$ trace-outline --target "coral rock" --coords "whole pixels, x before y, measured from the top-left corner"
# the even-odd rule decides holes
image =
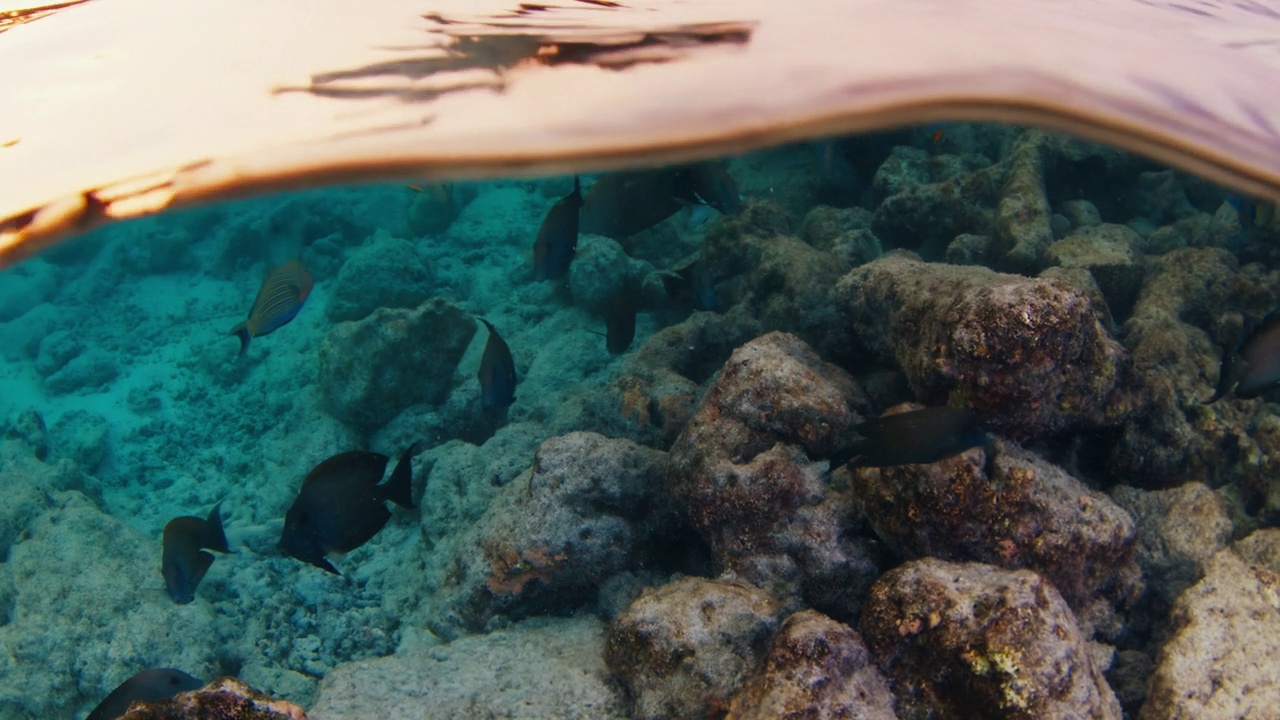
[[[1195,718],[1199,720],[1260,719],[1274,718],[1280,705],[1280,684],[1275,673],[1280,654],[1280,530],[1270,529],[1256,532],[1228,549],[1221,550],[1208,562],[1204,578],[1179,597],[1172,612],[1173,635],[1160,650],[1148,690],[1148,698],[1139,715],[1140,720],[1161,720],[1165,718]]]
[[[777,626],[778,606],[768,595],[746,584],[689,577],[645,592],[611,623],[606,640],[605,661],[632,694],[636,704],[636,719],[702,720],[722,710],[739,685],[755,667]]]
[[[535,612],[540,614],[569,611],[597,597],[599,584],[606,578],[637,563],[637,554],[655,534],[665,532],[671,518],[659,497],[664,454],[626,440],[612,440],[593,433],[577,432],[545,441],[535,453],[533,467],[506,486],[482,517],[462,535],[448,562],[451,574],[432,596],[433,631],[451,638],[460,627],[476,631],[487,628],[496,616],[521,617]]]
[[[361,320],[379,308],[415,308],[432,295],[434,279],[414,243],[379,232],[373,236],[343,264],[330,290],[325,310],[326,317],[332,322]]]
[[[883,575],[874,585],[859,627],[876,661],[889,678],[897,703],[898,716],[906,720],[943,720],[979,717],[1046,720],[1061,718],[1106,718],[1120,720],[1121,706],[1091,658],[1083,636],[1070,610],[1052,585],[1030,570],[1008,571],[980,564],[956,564],[933,559],[910,562]]]
[[[826,719],[855,720],[894,720],[893,700],[884,677],[876,667],[857,632],[811,609],[788,616],[775,635],[762,663],[731,702],[726,720]]]
[[[849,495],[827,488],[825,463],[813,461],[828,455],[841,445],[858,419],[852,408],[861,392],[844,372],[823,362],[795,336],[771,332],[735,350],[715,384],[669,453],[668,479],[674,495],[713,550],[718,571],[734,573],[781,597],[800,594],[821,610],[845,618],[855,613],[863,591],[877,572],[868,543],[845,532],[852,509]]]
[[[245,720],[307,720],[307,716],[301,708],[287,701],[274,700],[254,690],[236,679],[223,678],[199,690],[179,694],[167,700],[137,704],[119,720]]]
[[[337,418],[360,428],[375,429],[393,418],[402,410],[417,403],[438,403],[444,400],[450,388],[456,367],[476,331],[476,323],[468,313],[439,297],[412,309],[379,309],[363,320],[335,325],[329,332],[319,350],[319,376],[322,394],[329,412]]]
[[[894,361],[903,368],[918,400],[928,405],[940,405],[957,395],[998,431],[1017,440],[1075,428],[1114,423],[1110,402],[1125,357],[1122,347],[1107,334],[1089,298],[1063,282],[994,273],[986,268],[923,263],[900,255],[889,256],[853,270],[840,281],[837,293],[848,310],[855,336],[883,361]]]
[[[994,477],[985,476],[983,451],[977,448],[938,463],[855,469],[853,483],[858,503],[878,536],[897,554],[910,558],[930,556],[953,561],[979,561],[1007,568],[1032,568],[1046,577],[1077,611],[1092,602],[1101,591],[1127,596],[1127,584],[1135,573],[1129,566],[1136,532],[1132,517],[1105,495],[1089,488],[1063,470],[1006,441],[995,440]]]

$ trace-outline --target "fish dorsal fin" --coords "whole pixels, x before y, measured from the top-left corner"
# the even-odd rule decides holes
[[[365,482],[370,485],[375,485],[382,479],[389,457],[383,454],[367,451],[347,451],[333,456],[323,461],[310,471],[302,483],[304,488],[316,482],[336,478],[345,478],[351,481]]]

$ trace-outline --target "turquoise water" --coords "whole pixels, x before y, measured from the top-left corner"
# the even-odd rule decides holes
[[[686,196],[669,219],[620,241],[582,232],[567,279],[535,281],[533,245],[545,214],[573,185],[569,177],[434,186],[368,185],[269,197],[117,224],[70,241],[0,275],[0,650],[0,719],[83,716],[124,679],[147,667],[175,667],[204,680],[226,675],[310,710],[312,717],[659,717],[604,655],[604,628],[645,588],[725,572],[780,593],[778,617],[810,606],[857,628],[871,581],[908,559],[929,555],[1002,564],[984,547],[943,552],[862,514],[875,504],[855,498],[818,525],[841,537],[844,569],[826,577],[798,559],[798,587],[756,566],[750,551],[719,535],[707,509],[728,497],[680,489],[682,466],[667,456],[694,417],[733,351],[772,330],[792,333],[858,387],[846,393],[860,421],[902,402],[974,408],[989,432],[1072,477],[1078,492],[1123,506],[1141,535],[1154,527],[1133,499],[1200,482],[1230,526],[1210,549],[1274,522],[1274,402],[1228,397],[1210,406],[1222,353],[1260,326],[1280,295],[1269,215],[1242,223],[1225,190],[1117,151],[1015,128],[950,125],[938,141],[924,128],[777,149],[725,161],[746,207],[729,216]],[[340,576],[287,557],[277,547],[286,514],[311,469],[336,453],[370,449],[395,459],[412,444],[414,510],[391,505],[390,520],[363,546],[329,556]],[[1132,537],[1114,548],[1115,565],[1142,575],[1122,592],[1091,579],[1063,591],[1088,638],[1110,652],[1106,679],[1135,717],[1162,641],[1172,598],[1199,579],[1203,557],[1174,582]],[[992,364],[947,374],[947,343],[912,342],[949,303],[920,308],[911,294],[956,292],[955,308],[992,294],[986,274],[948,281],[950,269],[982,267],[1054,283],[1102,351],[1045,338],[1085,331],[1044,323],[1026,335],[990,333]],[[215,558],[188,605],[171,600],[161,574],[162,530],[175,516],[205,517],[218,502],[231,551]],[[271,269],[299,257],[315,281],[295,319],[238,352],[232,327],[244,320]],[[499,415],[481,408],[479,374],[489,335],[475,318],[489,320],[509,345],[518,381],[510,407]],[[610,301],[626,278],[637,284],[635,339],[618,354],[605,348]],[[801,445],[819,487],[847,494],[849,471],[829,472],[826,441]],[[752,405],[780,442],[801,430],[777,403],[795,388]],[[1005,537],[1009,567],[1059,567]],[[811,538],[769,550],[777,556],[808,557],[825,542]],[[916,270],[856,275],[876,260],[921,261]],[[760,488],[758,516],[794,507]],[[1004,328],[1019,323],[1016,302],[985,322]],[[699,262],[707,268],[715,302],[697,297]],[[702,702],[722,713],[724,687],[669,712]],[[845,595],[813,588],[838,582]]]

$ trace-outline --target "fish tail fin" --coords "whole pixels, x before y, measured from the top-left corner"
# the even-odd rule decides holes
[[[243,356],[246,352],[250,342],[250,334],[247,327],[247,322],[241,322],[231,329],[229,334],[239,337],[241,344],[238,355]]]
[[[205,539],[204,547],[223,553],[231,553],[225,533],[220,512],[221,500],[211,511],[207,519],[208,535]]]
[[[385,498],[404,508],[411,509],[416,507],[412,499],[412,459],[417,450],[418,444],[414,443],[403,451],[389,479],[382,487],[382,493]]]
[[[1244,372],[1243,364],[1235,350],[1224,343],[1222,347],[1223,355],[1218,382],[1215,391],[1211,397],[1201,403],[1206,405],[1213,403],[1230,393],[1238,383]]]

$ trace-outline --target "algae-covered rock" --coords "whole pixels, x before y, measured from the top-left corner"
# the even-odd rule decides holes
[[[1275,671],[1280,657],[1280,529],[1259,530],[1230,548],[1218,551],[1207,564],[1203,579],[1183,593],[1175,604],[1170,618],[1175,632],[1161,648],[1148,688],[1148,697],[1139,714],[1140,720],[1162,720],[1166,718],[1195,718],[1199,720],[1264,719],[1273,717],[1280,706],[1280,682]]]
[[[689,577],[645,592],[611,623],[606,638],[605,661],[634,698],[636,720],[701,720],[721,710],[764,653],[777,626],[778,606],[766,593],[743,583]]]
[[[827,486],[824,458],[842,445],[859,417],[853,408],[866,402],[849,375],[822,360],[799,339],[783,333],[769,333],[737,349],[670,452],[667,478],[674,496],[713,550],[717,571],[732,572],[781,597],[801,595],[818,608],[842,618],[855,614],[862,593],[878,570],[867,542],[845,531],[851,525],[852,497]]]
[[[985,268],[925,263],[899,255],[886,257],[850,271],[840,282],[836,295],[847,309],[854,334],[880,360],[901,365],[919,401],[934,406],[957,400],[979,413],[991,428],[1018,440],[1066,430],[1115,424],[1117,409],[1110,404],[1125,358],[1123,348],[1108,335],[1089,297],[1063,282],[995,273]]]
[[[607,577],[634,565],[648,542],[671,526],[671,518],[660,495],[664,454],[626,440],[612,440],[593,433],[577,432],[545,441],[533,456],[533,466],[502,489],[476,523],[437,552],[445,552],[451,569],[440,587],[432,587],[430,622],[436,633],[453,638],[461,629],[483,630],[501,616],[517,618],[536,613],[568,612],[597,597],[599,584]]]
[[[896,720],[892,697],[884,677],[876,666],[857,631],[810,609],[790,615],[778,629],[762,661],[730,704],[725,720],[772,720],[780,718],[803,718],[811,720]]]
[[[416,308],[435,293],[434,278],[414,243],[379,232],[367,240],[364,246],[353,252],[342,266],[329,291],[325,314],[331,322],[361,320],[379,308]]]
[[[1038,720],[1078,718],[1120,719],[1120,705],[1094,662],[1073,615],[1057,591],[1043,578],[1030,570],[1002,570],[988,565],[951,563],[934,559],[911,561],[885,574],[874,583],[859,627],[865,641],[888,678],[896,699],[898,716],[904,720],[945,720],[980,717]]]
[[[317,701],[310,707],[309,720],[372,720],[376,718],[415,718],[421,720],[451,720],[482,717],[539,720],[556,718],[629,719],[628,704],[619,687],[610,679],[603,658],[604,626],[590,615],[568,619],[534,619],[484,635],[462,637],[450,643],[398,651],[396,655],[341,665],[324,677]]]
[[[288,701],[273,699],[232,678],[222,678],[199,690],[181,693],[167,700],[135,704],[132,709],[121,716],[121,720],[307,720],[307,714],[299,707]]]
[[[1113,316],[1121,322],[1129,315],[1141,289],[1144,269],[1136,250],[1142,239],[1131,229],[1122,225],[1102,224],[1083,228],[1049,246],[1046,253],[1050,263],[1066,268],[1080,268],[1088,270],[1096,281],[1106,299],[1106,304]]]
[[[476,329],[476,323],[465,311],[441,298],[434,298],[413,309],[378,309],[362,320],[337,324],[329,331],[319,349],[319,383],[327,410],[338,419],[361,428],[374,429],[384,424],[405,408],[418,403],[438,403],[444,400],[452,384],[454,372]]]
[[[909,558],[933,557],[955,561],[979,561],[1009,569],[1031,568],[1047,578],[1077,612],[1104,597],[1126,599],[1137,575],[1130,562],[1136,533],[1132,517],[1103,493],[1092,490],[1070,474],[1009,442],[996,439],[994,461],[988,464],[981,449],[973,449],[942,462],[879,468],[859,468],[853,471],[854,494],[860,508],[877,535],[898,555]],[[987,477],[984,464],[995,473]]]

